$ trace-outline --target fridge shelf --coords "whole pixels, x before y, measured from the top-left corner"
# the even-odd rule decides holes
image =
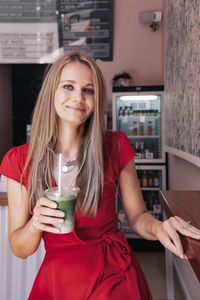
[[[141,139],[145,138],[146,139],[150,139],[154,138],[159,139],[160,137],[160,135],[150,135],[152,136],[148,135],[134,135],[136,136],[131,135],[127,135],[128,138],[133,139],[137,139],[137,138]]]
[[[145,187],[140,187],[141,190],[146,191],[160,191],[160,187],[149,187],[143,188]]]
[[[138,234],[130,233],[125,233],[126,238],[137,239],[141,239],[143,238],[137,235]]]
[[[140,165],[144,164],[148,164],[146,163],[150,164],[154,164],[157,163],[155,164],[161,163],[161,164],[165,163],[165,160],[161,159],[155,159],[157,158],[153,159],[145,159],[135,158],[134,161],[136,164],[142,164]]]
[[[157,116],[153,116],[141,115],[133,115],[132,117],[137,120],[142,121],[146,119],[149,120],[154,120],[159,118],[160,120],[160,114],[155,115]],[[129,118],[125,116],[124,118],[128,119]]]

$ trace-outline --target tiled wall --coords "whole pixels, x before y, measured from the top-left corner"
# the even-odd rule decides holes
[[[165,94],[166,116],[166,146],[175,148],[196,156],[200,157],[200,0],[192,0],[188,1],[184,0],[167,0],[166,23],[166,50],[165,73]]]

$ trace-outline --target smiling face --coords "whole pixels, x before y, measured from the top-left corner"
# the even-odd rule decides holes
[[[84,123],[90,117],[94,110],[94,87],[92,77],[92,73],[89,67],[83,63],[77,62],[71,62],[65,66],[62,71],[57,89],[56,90],[54,100],[54,104],[56,112],[59,118],[59,124],[67,124],[71,126],[78,127]]]

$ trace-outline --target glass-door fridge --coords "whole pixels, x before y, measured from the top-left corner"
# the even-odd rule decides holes
[[[166,178],[166,158],[163,145],[164,141],[164,113],[163,109],[164,105],[164,86],[142,86],[140,87],[113,87],[112,116],[112,129],[115,131],[123,131],[129,139],[131,144],[136,152],[135,163],[139,181],[144,200],[148,210],[157,218],[161,220],[163,219],[163,215],[159,201],[159,190],[165,190],[167,185]],[[117,197],[117,211],[121,229],[128,238],[135,238],[137,237],[131,230],[129,226],[120,200],[120,196]]]
[[[159,200],[159,190],[166,190],[166,170],[164,165],[136,165],[136,168],[139,181],[141,190],[145,204],[149,212],[153,215],[159,220],[163,220],[163,214],[161,206]],[[120,228],[125,234],[127,238],[141,238],[131,230],[128,224],[125,213],[122,206],[121,200],[118,194],[117,201],[117,208],[119,224]]]

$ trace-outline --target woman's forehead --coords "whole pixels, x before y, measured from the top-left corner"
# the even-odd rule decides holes
[[[75,81],[79,80],[80,81],[87,81],[87,82],[92,84],[93,82],[93,75],[91,70],[90,67],[83,63],[79,62],[71,62],[67,64],[66,64],[62,70],[60,78],[60,81],[67,81],[65,80]]]

